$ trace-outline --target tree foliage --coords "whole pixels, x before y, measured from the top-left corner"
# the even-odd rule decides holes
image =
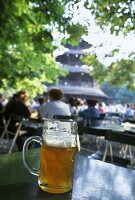
[[[85,55],[81,57],[82,61],[92,68],[91,73],[90,73],[97,81],[97,82],[101,83],[105,81],[109,82],[112,86],[114,85],[118,85],[120,88],[122,85],[126,85],[127,88],[133,90],[135,89],[135,61],[131,59],[124,60],[123,58],[122,60],[115,62],[111,63],[111,65],[107,66],[107,67],[100,62],[99,61],[96,55],[97,54],[83,54]]]
[[[119,34],[119,32],[123,32],[126,36],[129,32],[134,32],[135,28],[135,4],[134,0],[110,0],[112,1],[104,0],[92,0],[92,4],[87,0],[85,4],[85,7],[89,9],[91,9],[92,13],[94,16],[97,24],[103,29],[106,27],[110,27],[111,34],[112,33]]]
[[[126,104],[129,103],[135,103],[135,93],[133,93],[130,89],[129,91],[125,85],[124,85],[120,88],[119,89],[116,85],[114,86],[109,86],[111,85],[107,82],[103,82],[105,83],[101,84],[101,88],[107,95],[111,97],[112,98],[108,99],[108,104],[109,102],[111,103],[115,103],[113,102],[118,103]]]
[[[53,34],[56,29],[58,33],[62,35],[61,43],[65,45],[66,41],[70,44],[77,45],[82,35],[87,34],[87,27],[79,23],[75,23],[72,21],[74,13],[74,6],[78,4],[82,0],[13,0],[1,0],[0,3],[0,74],[0,91],[8,89],[6,88],[18,89],[27,88],[33,95],[38,92],[42,92],[45,88],[44,82],[56,82],[59,76],[65,75],[66,73],[60,69],[54,58],[53,53],[59,43],[56,39],[57,37]],[[134,31],[135,26],[134,9],[134,1],[118,0],[109,1],[105,0],[93,0],[91,5],[88,0],[85,0],[84,3],[86,8],[90,9],[95,17],[96,21],[101,28],[110,27],[111,32],[117,34],[121,31],[126,34]],[[122,60],[117,63],[112,63],[107,69],[102,63],[98,61],[96,55],[90,55],[84,59],[88,65],[93,66],[92,75],[101,82],[105,79],[105,77],[113,83],[119,80],[120,84],[125,81],[129,87],[134,87],[134,61],[129,58],[128,60]]]
[[[91,10],[92,14],[94,17],[96,22],[100,27],[101,29],[106,30],[106,28],[110,28],[111,33],[118,35],[120,34],[118,33],[122,33],[125,35],[130,34],[134,35],[135,33],[135,2],[132,0],[115,0],[111,1],[105,0],[92,0],[92,2],[90,1],[86,1],[85,6],[86,8]],[[126,59],[120,58],[122,59],[114,62],[113,62],[108,66],[104,66],[98,59],[97,55],[95,53],[91,55],[87,54],[82,58],[85,63],[93,67],[93,71],[92,69],[91,74],[99,83],[106,81],[111,83],[109,84],[121,86],[124,84],[128,88],[134,90],[135,88],[135,52],[132,52]],[[111,53],[105,56],[104,59],[107,59],[107,57],[112,57],[119,52],[119,49],[114,49]]]
[[[17,89],[25,88],[29,89],[32,94],[33,91],[33,95],[38,92],[42,92],[45,88],[43,83],[46,81],[49,82],[56,82],[60,75],[65,75],[65,72],[60,69],[54,58],[53,53],[57,47],[54,34],[52,33],[56,28],[58,33],[68,35],[68,42],[74,43],[74,41],[78,42],[82,34],[86,32],[86,27],[82,26],[78,24],[76,25],[72,23],[73,9],[74,4],[78,3],[80,1],[74,0],[70,1],[64,0],[21,0],[20,1],[16,0],[1,0],[0,3],[0,70],[0,89],[4,90],[8,88]]]

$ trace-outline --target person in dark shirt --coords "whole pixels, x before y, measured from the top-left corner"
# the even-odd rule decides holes
[[[23,95],[21,94],[25,92],[23,91],[21,91],[16,94],[14,94],[14,95],[11,99],[7,104],[5,108],[4,115],[6,120],[8,120],[8,119],[10,115],[11,114],[20,115],[18,116],[23,116],[25,118],[29,118],[31,114],[28,108],[25,104],[25,95]]]
[[[26,119],[30,117],[31,113],[29,110],[29,109],[25,103],[28,98],[27,91],[22,90],[20,91],[16,94],[14,94],[14,95],[11,99],[7,104],[4,111],[4,115],[6,122],[9,119],[10,115],[11,114],[12,114],[24,117]],[[18,121],[14,120],[11,120],[9,128],[9,131],[15,132],[17,128],[18,124]],[[22,139],[23,138],[19,136],[17,139],[16,143],[18,147],[18,150],[22,150],[23,144]],[[10,135],[11,139],[13,136]]]
[[[81,111],[79,112],[79,116],[86,118],[89,118],[91,122],[91,126],[93,127],[100,126],[100,121],[98,119],[100,116],[99,110],[95,107],[97,103],[97,100],[93,99],[87,99],[87,102],[88,108],[83,111]]]

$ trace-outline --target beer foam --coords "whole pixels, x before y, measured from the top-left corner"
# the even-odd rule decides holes
[[[65,137],[67,138],[63,137],[55,138],[47,137],[43,137],[43,140],[44,144],[48,145],[46,146],[56,147],[67,148],[71,147],[75,147],[76,145],[76,139],[75,135],[74,137],[69,136],[71,137]]]
[[[76,127],[74,122],[72,122],[72,123],[68,121],[64,122],[60,121],[45,121],[43,131],[42,138],[43,136],[43,141],[46,145],[54,147],[59,147],[64,148],[75,147],[77,142],[76,133]]]

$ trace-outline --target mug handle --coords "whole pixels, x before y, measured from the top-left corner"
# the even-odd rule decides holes
[[[29,137],[25,142],[23,146],[22,156],[23,158],[23,163],[26,169],[32,174],[38,176],[39,170],[40,169],[36,169],[30,166],[30,165],[27,158],[27,151],[30,144],[30,143],[34,141],[35,142],[41,143],[39,144],[42,145],[42,138],[39,136],[31,136],[33,137]]]

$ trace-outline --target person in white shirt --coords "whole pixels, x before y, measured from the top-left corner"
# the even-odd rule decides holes
[[[71,112],[69,106],[69,105],[62,101],[62,100],[64,96],[63,91],[59,88],[51,88],[48,92],[49,102],[48,102],[42,106],[42,112],[38,111],[41,113],[39,113],[41,117],[42,118],[46,118],[53,119],[55,115],[64,115],[71,116]]]

